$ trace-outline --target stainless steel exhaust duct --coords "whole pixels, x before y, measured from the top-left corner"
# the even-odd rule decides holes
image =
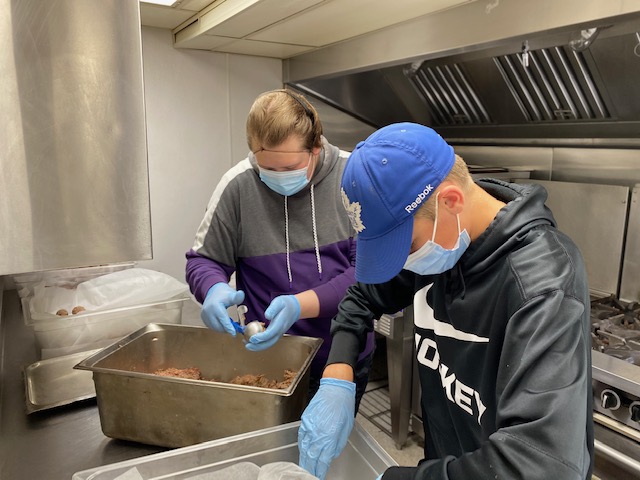
[[[139,8],[138,0],[0,0],[0,119],[0,275],[57,268],[75,267],[151,258],[151,234]]]

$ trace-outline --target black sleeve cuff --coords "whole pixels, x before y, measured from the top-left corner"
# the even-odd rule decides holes
[[[360,352],[360,344],[357,336],[352,333],[345,331],[338,331],[333,335],[331,347],[326,366],[327,365],[338,363],[347,363],[355,369]]]

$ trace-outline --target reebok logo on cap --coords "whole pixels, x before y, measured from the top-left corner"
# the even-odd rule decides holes
[[[429,183],[425,188],[416,198],[412,203],[405,206],[405,211],[408,213],[412,213],[414,209],[416,209],[422,202],[422,201],[426,199],[432,191],[433,187]]]

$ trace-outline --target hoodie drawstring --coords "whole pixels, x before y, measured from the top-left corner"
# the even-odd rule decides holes
[[[287,195],[284,198],[285,222],[285,230],[286,252],[286,257],[287,269],[290,289],[292,286],[292,277],[290,263],[290,258],[289,235],[289,227],[288,216]]]
[[[314,245],[319,276],[320,281],[322,278],[322,267],[319,249],[319,246],[317,234],[316,215],[315,211],[314,188],[314,184],[311,184],[310,189],[312,221],[312,226],[314,241]],[[288,216],[288,197],[284,196],[285,226],[286,257],[286,259],[288,276],[290,288],[292,288],[292,277],[290,259],[289,221]]]
[[[315,210],[314,193],[314,186],[315,185],[311,184],[310,191],[311,202],[312,220],[312,225],[314,240],[315,251],[316,255],[317,265],[319,275],[319,279],[322,280],[322,268],[319,249],[318,239],[317,235],[316,218]]]

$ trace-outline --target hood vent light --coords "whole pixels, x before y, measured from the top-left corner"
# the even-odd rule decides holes
[[[586,52],[579,52],[569,48],[556,47],[549,49],[542,49],[528,52],[528,67],[524,66],[522,55],[518,53],[493,58],[495,64],[527,122],[568,121],[587,120],[599,120],[611,118],[597,87],[585,57]]]
[[[429,107],[430,112],[433,116],[433,124],[439,126],[450,126],[480,124],[490,124],[491,120],[479,97],[471,86],[462,69],[458,64],[428,67],[420,63],[415,63],[408,67],[403,72]]]

